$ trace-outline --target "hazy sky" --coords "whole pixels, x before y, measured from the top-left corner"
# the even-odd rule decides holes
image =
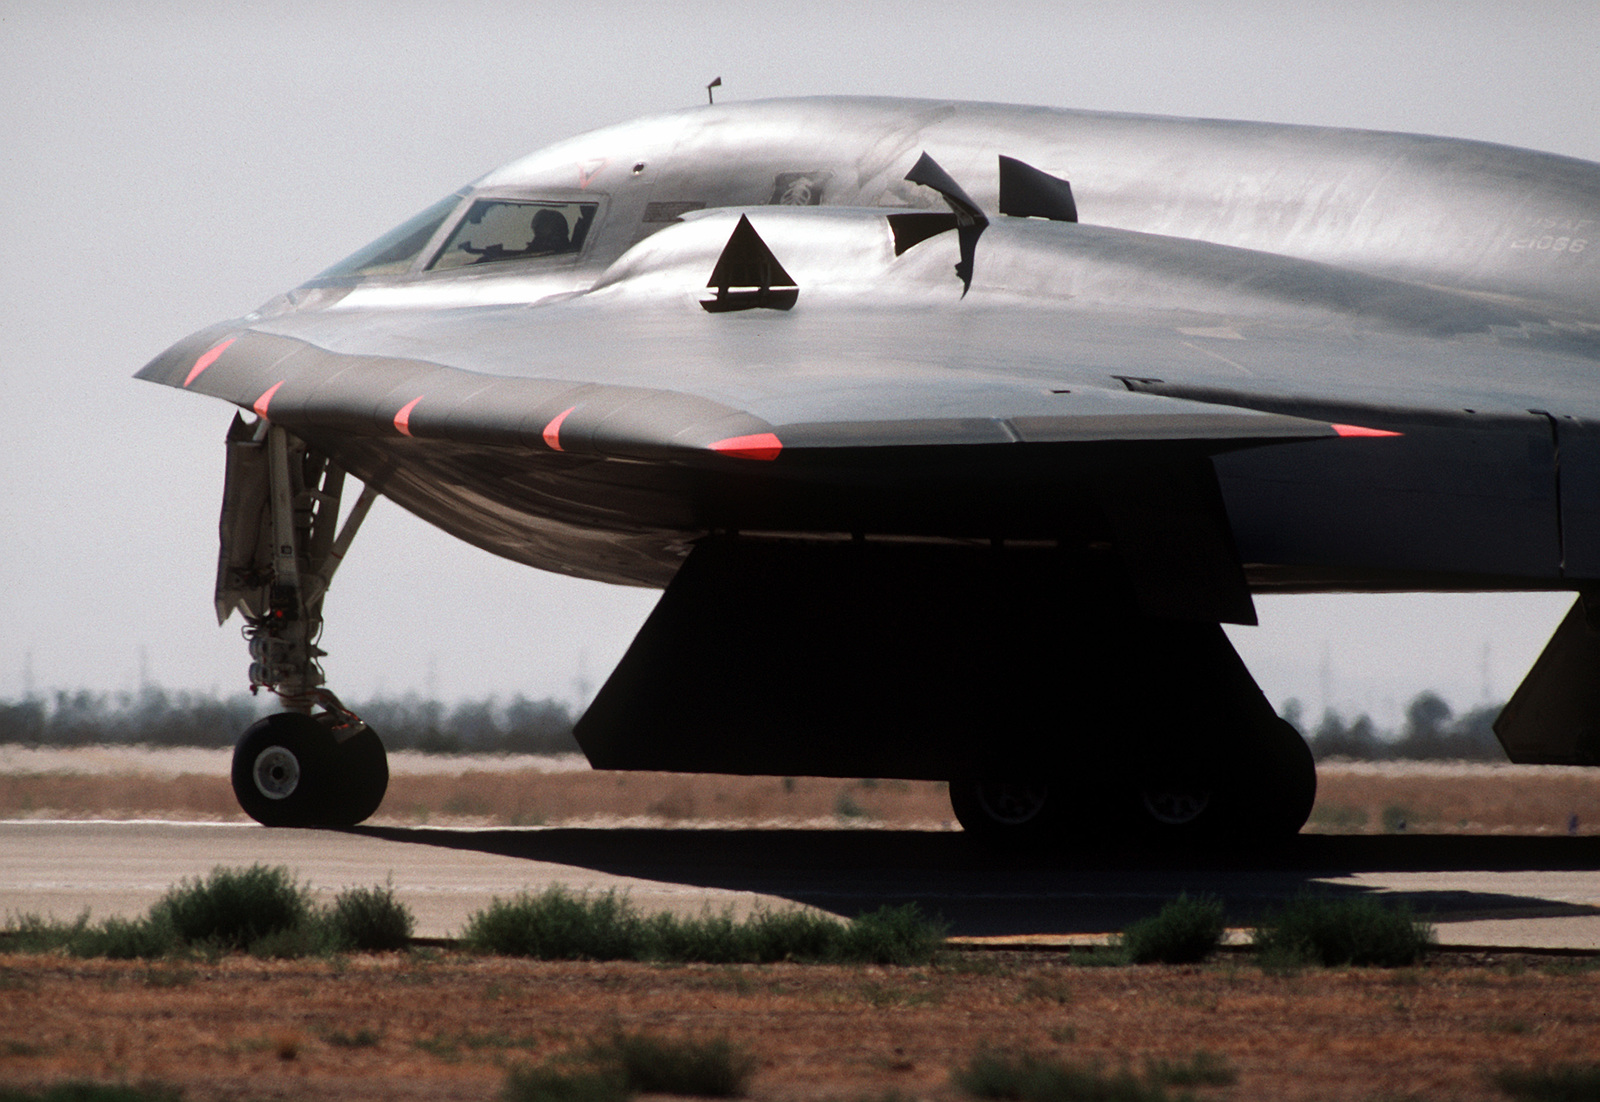
[[[583,129],[704,101],[703,85],[720,74],[723,100],[802,94],[892,94],[1404,130],[1491,140],[1600,160],[1600,6],[1593,3],[1311,3],[787,4],[413,3],[0,3],[0,236],[7,254],[0,266],[0,700],[34,687],[132,688],[144,676],[173,688],[242,689],[247,661],[236,623],[217,629],[210,607],[227,406],[130,379],[146,361],[193,329],[249,311],[491,167]],[[444,537],[384,501],[363,530],[326,604],[330,683],[348,698],[387,693],[575,695],[578,679],[602,680],[654,602],[655,593],[571,581],[502,562]],[[1418,689],[1439,688],[1460,708],[1511,691],[1569,602],[1563,594],[1528,597],[1316,597],[1260,600],[1264,626],[1232,633],[1270,697],[1391,716]]]

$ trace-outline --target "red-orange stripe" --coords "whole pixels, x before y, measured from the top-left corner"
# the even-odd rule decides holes
[[[270,402],[278,390],[284,385],[284,381],[280,380],[260,396],[251,407],[257,415],[263,418],[267,418]]]
[[[545,427],[542,433],[542,437],[548,446],[557,451],[563,451],[559,439],[560,428],[567,417],[575,410],[575,406],[565,410],[552,419]]]
[[[1377,429],[1361,426],[1335,423],[1331,426],[1340,437],[1391,437],[1402,436],[1399,432]]]
[[[712,443],[709,447],[718,453],[741,458],[773,461],[780,453],[783,446],[776,434],[768,432],[729,438]]]
[[[220,356],[237,338],[230,338],[214,346],[198,357],[183,383],[183,387],[187,388],[195,379],[215,362]]]
[[[409,427],[409,420],[412,412],[422,399],[422,396],[418,396],[401,408],[395,416],[393,422],[396,429],[401,433],[409,437],[413,435]]]

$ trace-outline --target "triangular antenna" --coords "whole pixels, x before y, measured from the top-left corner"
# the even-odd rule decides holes
[[[798,297],[798,287],[753,227],[747,216],[742,214],[713,270],[707,286],[716,290],[716,296],[701,301],[702,307],[709,312],[723,312],[756,308],[787,310],[794,306]]]
[[[714,96],[713,89],[720,87],[722,84],[722,78],[718,76],[706,86],[708,97],[708,104],[714,105]]]

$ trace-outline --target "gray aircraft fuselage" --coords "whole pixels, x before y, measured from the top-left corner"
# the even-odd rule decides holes
[[[1143,692],[1126,667],[1234,669],[1176,623],[1252,622],[1251,591],[1586,589],[1600,576],[1600,164],[1471,141],[1401,134],[933,101],[822,98],[712,105],[574,137],[488,174],[372,246],[253,313],[194,334],[152,362],[139,377],[221,398],[255,413],[427,521],[499,556],[575,576],[675,589],[585,724],[596,764],[945,777],[1066,766],[1048,726],[1064,705],[1031,685],[1073,667],[1084,724],[1114,723],[1114,698]],[[960,693],[1022,700],[1003,720],[1022,734],[979,752],[934,710],[905,702],[953,677]],[[815,654],[841,635],[858,639],[850,660],[896,688],[878,709],[867,681],[806,704],[815,684],[853,675]],[[783,678],[715,642],[742,631],[788,638]],[[729,706],[708,703],[718,679],[662,657],[693,644],[721,674],[753,681]],[[754,741],[738,733],[751,711],[791,715]],[[904,661],[876,658],[913,634],[931,642]],[[1019,180],[1044,189],[1037,210],[1005,192]],[[843,732],[820,750],[792,751],[820,726]],[[1543,757],[1582,756],[1589,727]],[[691,713],[709,707],[722,734],[697,735]],[[1016,611],[1043,585],[1045,621]],[[706,685],[684,697],[661,671]],[[1099,631],[1119,640],[1100,651],[1081,642]]]
[[[349,356],[458,368],[488,377],[541,428],[587,384],[719,403],[736,415],[747,395],[782,408],[787,397],[872,382],[914,389],[931,370],[941,385],[996,376],[1034,386],[1126,388],[1390,428],[1405,436],[1365,448],[1308,442],[1231,454],[1216,461],[1234,535],[1254,586],[1311,589],[1553,588],[1600,574],[1600,386],[1594,378],[1600,308],[1600,166],[1475,142],[1392,134],[950,103],[827,99],[720,105],[614,127],[562,143],[482,177],[470,195],[597,202],[600,213],[580,254],[427,272],[422,255],[405,272],[318,278],[257,314],[190,338],[141,374],[178,383],[215,334],[244,330],[286,381],[273,409],[290,424],[296,399],[313,386],[330,401]],[[635,584],[664,585],[693,537],[713,527],[1000,538],[1040,536],[1038,510],[1025,500],[971,519],[972,501],[922,503],[908,514],[826,509],[791,485],[742,503],[742,471],[687,477],[540,453],[508,479],[497,454],[449,444],[479,415],[469,394],[448,394],[438,441],[386,432],[394,410],[315,418],[303,429],[353,471],[413,511],[470,542],[541,568]],[[723,339],[744,321],[690,309],[662,318],[659,293],[628,318],[539,305],[605,283],[613,264],[663,281],[682,267],[690,289],[710,273],[693,211],[772,206],[771,215],[823,215],[783,203],[855,208],[935,207],[939,197],[901,178],[925,148],[988,210],[995,209],[994,157],[1006,154],[1073,180],[1083,222],[990,227],[970,296],[936,272],[882,286],[880,226],[760,228],[789,271],[806,268],[799,309],[770,323],[757,349]],[[278,379],[235,349],[192,387],[250,406]],[[350,382],[351,398],[399,407],[412,397],[392,373]],[[1055,255],[1028,255],[1033,230],[1061,231]],[[836,501],[839,471],[804,479]],[[475,326],[495,327],[492,347],[471,348]],[[517,327],[547,330],[547,339],[518,342]]]

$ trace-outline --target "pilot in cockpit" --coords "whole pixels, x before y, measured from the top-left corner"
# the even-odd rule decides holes
[[[570,247],[568,222],[564,215],[556,210],[545,208],[535,213],[531,225],[533,234],[524,251],[524,255],[537,256],[568,251]]]
[[[475,219],[470,216],[457,235],[469,224],[483,224],[486,232],[502,238],[479,248],[466,239],[453,246],[453,250],[476,257],[471,263],[481,264],[505,260],[549,256],[574,251],[567,218],[560,210],[545,207],[538,210],[531,220],[532,237],[519,247],[510,244],[520,236],[509,219],[500,222],[497,229],[492,218],[481,215]],[[511,204],[489,204],[508,212],[516,208]]]

